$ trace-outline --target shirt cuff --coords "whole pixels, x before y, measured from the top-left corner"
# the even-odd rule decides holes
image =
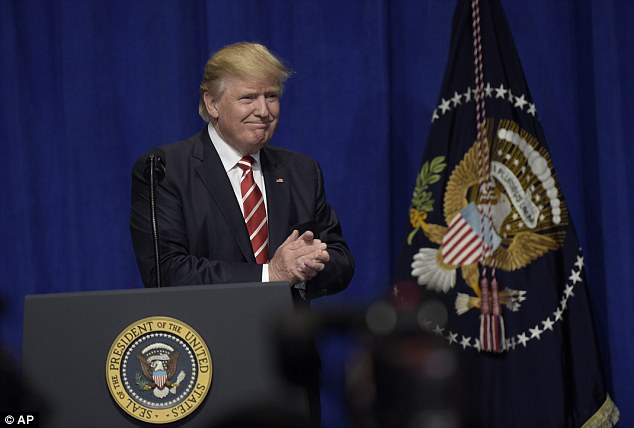
[[[262,267],[262,282],[269,282],[269,273],[268,269],[269,265],[267,264],[263,264]]]
[[[304,300],[306,300],[306,281],[302,281],[298,283],[293,286],[299,291],[300,297]],[[269,275],[269,270],[268,272],[269,265],[267,264],[263,264],[262,267],[262,282],[270,282]]]

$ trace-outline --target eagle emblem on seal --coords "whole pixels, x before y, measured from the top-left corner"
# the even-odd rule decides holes
[[[496,131],[490,118],[487,122],[487,133],[491,142],[491,178],[487,184],[480,181],[477,142],[470,148],[451,173],[445,189],[442,215],[445,225],[427,223],[427,213],[433,210],[431,192],[423,192],[422,188],[415,189],[410,212],[410,222],[414,228],[408,240],[410,244],[414,234],[421,230],[429,241],[438,246],[420,248],[413,256],[411,273],[418,283],[435,292],[447,293],[455,287],[457,274],[460,273],[469,289],[467,293],[457,292],[455,308],[459,316],[474,308],[481,308],[480,271],[479,264],[506,271],[516,271],[528,265],[549,251],[560,249],[565,237],[562,226],[568,224],[568,213],[556,181],[550,156],[534,137],[510,120],[500,120]],[[440,180],[440,173],[445,166],[443,157],[439,157],[424,165],[420,175],[426,174],[427,178],[417,182],[417,187],[424,182],[426,187]],[[505,288],[499,292],[500,302],[512,311],[518,311],[528,291]],[[415,203],[417,193],[428,195],[424,205]],[[493,251],[489,254],[483,254],[483,242],[487,242]],[[481,196],[483,192],[488,196],[483,204]]]
[[[144,391],[152,391],[157,398],[164,398],[170,393],[175,394],[177,389],[185,376],[184,370],[180,372],[176,379],[172,381],[176,373],[179,355],[179,352],[174,350],[171,346],[163,343],[155,343],[142,350],[142,352],[136,355],[138,361],[145,379],[139,374],[136,375],[136,382],[139,388]]]

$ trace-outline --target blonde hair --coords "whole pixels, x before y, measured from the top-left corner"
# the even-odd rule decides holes
[[[251,77],[268,79],[276,81],[282,92],[284,83],[292,74],[278,57],[273,54],[264,46],[258,43],[240,42],[223,47],[212,55],[205,64],[203,79],[199,88],[199,114],[205,121],[209,122],[210,118],[204,102],[204,94],[209,93],[215,97],[220,96],[224,88],[224,82],[227,77]]]

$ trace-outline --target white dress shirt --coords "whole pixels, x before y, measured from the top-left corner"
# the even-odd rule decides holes
[[[244,215],[244,209],[242,203],[242,197],[240,185],[240,179],[242,171],[238,166],[238,161],[244,156],[227,143],[219,136],[214,127],[209,123],[208,130],[211,141],[217,151],[230,181],[241,210]],[[252,167],[253,177],[255,182],[260,189],[263,196],[268,220],[268,211],[266,195],[266,190],[260,160],[260,151],[250,155],[256,160]],[[269,282],[268,264],[263,264],[262,275],[262,282]]]

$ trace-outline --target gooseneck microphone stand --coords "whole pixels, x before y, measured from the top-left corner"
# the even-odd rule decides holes
[[[161,288],[162,284],[160,262],[160,256],[159,235],[156,211],[156,187],[162,180],[165,176],[165,165],[164,161],[165,157],[162,153],[151,152],[147,160],[146,175],[149,185],[150,212],[153,243],[155,268],[155,283],[157,288]]]

